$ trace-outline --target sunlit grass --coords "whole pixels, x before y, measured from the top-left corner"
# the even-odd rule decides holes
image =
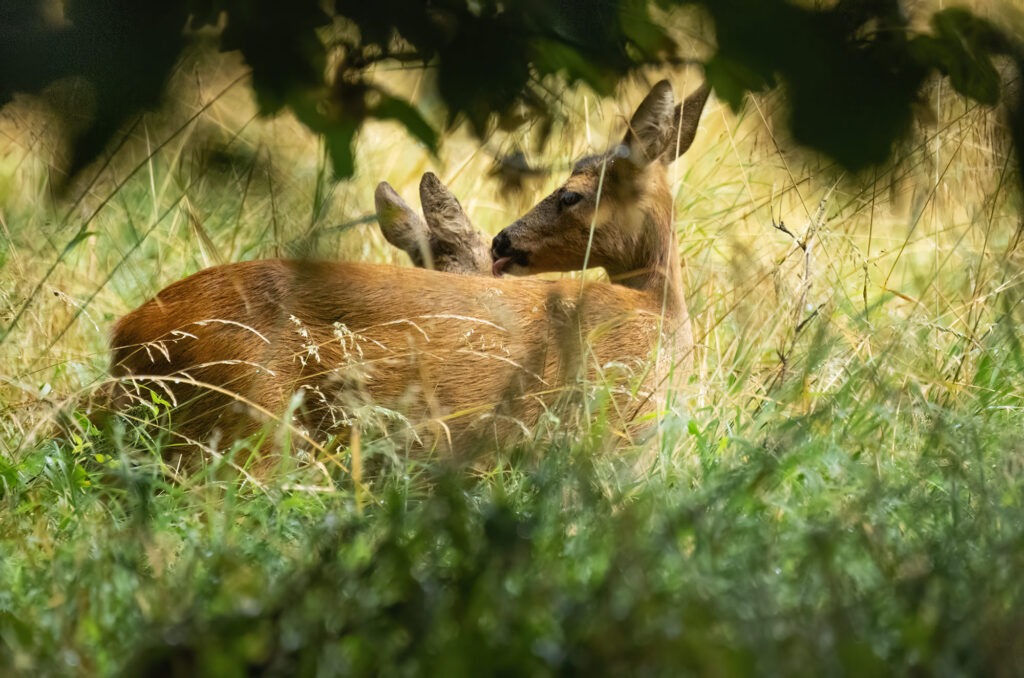
[[[66,197],[52,196],[55,140],[29,102],[5,110],[0,125],[0,582],[0,666],[27,675],[110,674],[126,666],[231,673],[248,667],[292,675],[319,662],[326,672],[452,674],[563,672],[861,674],[918,670],[949,675],[1012,672],[1020,658],[1021,606],[1024,359],[1018,337],[1021,270],[1019,182],[998,114],[966,103],[937,81],[927,101],[936,123],[919,128],[891,165],[856,177],[793,149],[784,137],[778,96],[753,99],[739,115],[711,101],[693,147],[672,169],[677,227],[698,351],[675,365],[678,386],[649,439],[614,449],[600,383],[582,419],[546,417],[517,449],[457,467],[432,455],[413,457],[369,425],[360,437],[312,451],[294,436],[278,442],[285,456],[275,469],[254,472],[242,448],[211,456],[186,473],[160,455],[167,439],[135,426],[53,439],[55,411],[84,401],[107,377],[106,337],[114,321],[166,285],[209,264],[274,256],[315,257],[408,264],[371,221],[375,185],[385,179],[413,204],[422,172],[437,171],[479,227],[494,234],[557,185],[575,158],[618,140],[626,116],[652,81],[626,84],[615,101],[599,101],[582,91],[563,92],[565,117],[540,153],[531,132],[495,135],[481,146],[460,127],[448,133],[436,159],[392,125],[372,123],[359,135],[356,178],[333,185],[320,144],[291,119],[258,120],[238,63],[208,55],[179,69],[165,111],[141,117],[116,153],[85,171]],[[548,172],[509,195],[490,174],[495,156],[519,150]],[[443,114],[426,94],[430,70],[379,72],[441,126]],[[671,73],[678,97],[697,85],[695,72]]]

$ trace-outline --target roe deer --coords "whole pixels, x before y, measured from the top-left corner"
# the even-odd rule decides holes
[[[667,166],[691,146],[710,90],[706,83],[677,106],[668,80],[658,81],[633,115],[622,143],[610,152],[579,159],[565,183],[531,209],[528,213],[496,235],[492,243],[493,273],[520,275],[543,272],[581,270],[596,265],[604,268],[613,282],[639,292],[637,307],[663,316],[657,364],[646,385],[657,387],[663,382],[673,354],[689,358],[693,345],[691,325],[682,288],[681,265],[672,218],[672,199],[667,180]],[[630,356],[655,348],[641,342],[648,337],[637,337]]]
[[[252,261],[211,267],[170,285],[116,323],[112,334],[113,374],[120,384],[115,402],[123,407],[152,389],[177,406],[169,413],[172,430],[188,443],[219,444],[253,432],[291,408],[312,438],[343,431],[366,412],[385,408],[412,423],[413,443],[460,448],[485,436],[501,437],[530,426],[582,369],[642,368],[663,336],[676,338],[676,345],[689,351],[690,339],[664,166],[692,142],[707,93],[703,88],[674,111],[670,84],[659,82],[633,115],[623,149],[579,162],[568,182],[492,241],[494,274],[582,268],[586,263],[604,266],[619,284],[490,277],[380,265],[279,260]],[[384,185],[378,189],[378,207],[395,205]],[[621,387],[616,401],[632,397]],[[636,412],[622,412],[625,423]]]
[[[432,172],[426,172],[421,179],[419,190],[425,221],[410,208],[386,181],[379,184],[375,193],[375,205],[380,229],[389,243],[406,252],[416,267],[463,274],[491,274],[492,266],[489,240],[473,227],[458,201]]]
[[[492,263],[485,266],[479,253],[482,237],[471,225],[457,201],[432,174],[425,174],[419,190],[429,227],[385,183],[378,188],[377,207],[382,230],[390,242],[408,253],[416,266],[429,267],[431,252],[440,270],[493,275],[576,270],[592,265],[605,267],[614,282],[644,291],[661,301],[664,314],[663,338],[688,352],[692,347],[692,333],[685,305],[665,168],[691,146],[710,89],[706,84],[673,109],[673,94],[668,81],[658,82],[634,116],[622,144],[608,153],[578,160],[568,181],[514,224],[493,239]],[[657,383],[664,381],[664,361],[649,381]],[[445,228],[436,228],[431,225],[440,220],[436,214],[443,206]],[[660,355],[671,355],[670,346]],[[386,211],[390,219],[379,216]]]

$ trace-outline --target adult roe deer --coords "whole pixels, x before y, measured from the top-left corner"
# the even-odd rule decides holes
[[[591,371],[622,365],[641,368],[664,338],[686,353],[692,345],[675,243],[665,165],[690,146],[708,93],[704,87],[675,109],[670,85],[664,80],[652,89],[632,118],[623,145],[608,154],[580,160],[568,182],[492,241],[493,273],[580,269],[586,264],[604,266],[618,284],[498,278],[368,264],[273,260],[243,262],[206,269],[171,285],[117,323],[112,334],[113,373],[120,383],[117,399],[123,407],[150,388],[174,403],[170,424],[182,440],[215,444],[251,433],[293,405],[299,424],[315,437],[345,429],[371,405],[399,413],[411,421],[422,445],[440,441],[458,448],[483,436],[502,437],[532,424],[584,366]],[[647,383],[658,383],[665,359]],[[620,407],[626,421],[636,413]],[[623,392],[623,403],[635,400]]]
[[[424,206],[445,204],[444,214],[453,227],[437,228],[423,223],[386,183],[378,190],[378,205],[391,204],[392,220],[380,219],[381,229],[391,243],[407,252],[415,265],[429,267],[430,252],[440,250],[441,267],[463,273],[523,274],[573,270],[602,265],[615,283],[643,291],[661,303],[664,317],[661,339],[687,351],[692,348],[692,334],[682,289],[680,264],[671,217],[672,205],[665,168],[691,146],[710,89],[706,84],[673,109],[672,88],[666,80],[657,84],[634,115],[622,144],[608,153],[586,157],[576,163],[569,180],[492,241],[492,265],[486,268],[479,253],[481,237],[461,211],[459,203],[434,179],[432,195],[426,195],[421,183],[421,199]],[[664,380],[664,360],[648,381],[655,387]],[[662,356],[674,353],[668,345]]]

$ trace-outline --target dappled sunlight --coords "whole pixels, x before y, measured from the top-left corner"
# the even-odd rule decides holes
[[[120,125],[108,147],[72,178],[62,174],[73,151],[46,111],[56,101],[91,105],[75,81],[62,81],[40,97],[19,96],[0,111],[0,574],[0,663],[26,675],[244,671],[288,676],[328,664],[339,674],[619,673],[750,675],[1012,674],[1021,657],[1024,475],[1024,309],[1020,178],[1006,111],[966,99],[938,75],[927,78],[910,131],[887,162],[852,172],[794,142],[785,88],[747,95],[738,112],[712,93],[690,149],[666,169],[688,320],[678,322],[651,304],[582,321],[585,282],[623,282],[599,269],[496,279],[518,264],[491,254],[491,239],[564,184],[578,159],[618,149],[631,114],[657,81],[668,78],[678,100],[700,87],[705,72],[690,61],[642,69],[602,97],[582,83],[568,89],[551,74],[536,81],[559,115],[495,120],[480,139],[466,117],[449,121],[432,63],[369,60],[367,80],[411,105],[440,136],[436,154],[401,121],[368,119],[355,136],[353,176],[337,182],[328,145],[288,110],[260,117],[250,71],[238,56],[199,39],[174,68],[161,105]],[[156,293],[206,268],[275,258],[294,260],[281,286],[305,284],[302,305],[283,292],[260,314],[243,284],[223,273],[215,308],[177,297],[183,315],[138,324],[138,336],[110,349],[118,319],[164,311]],[[363,264],[389,264],[409,281],[375,280],[374,296],[350,315],[305,313],[321,295],[337,301]],[[706,61],[713,51],[706,15],[658,8],[679,44]],[[428,237],[419,195],[442,206],[469,240],[463,253]],[[445,306],[415,264],[470,274],[449,288],[469,291],[460,306]],[[579,233],[590,255],[615,207],[611,194]],[[968,3],[980,16],[1015,26],[1024,4]],[[926,31],[938,1],[909,4],[911,25]],[[540,336],[554,317],[575,331]],[[645,298],[617,284],[613,301]],[[996,64],[1004,81],[1014,77],[1009,60]]]

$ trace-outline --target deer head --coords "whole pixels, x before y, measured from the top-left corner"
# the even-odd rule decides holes
[[[681,284],[671,215],[672,200],[667,181],[667,166],[691,146],[710,89],[705,84],[679,105],[675,105],[671,85],[665,79],[655,85],[633,114],[622,142],[607,153],[586,157],[576,163],[566,182],[527,213],[495,236],[491,249],[494,274],[522,275],[542,272],[579,270],[593,266],[604,267],[613,281],[638,289],[655,291]],[[679,289],[669,289],[669,293],[681,298]]]
[[[490,274],[492,266],[489,247],[484,237],[473,226],[456,198],[432,172],[426,172],[420,182],[420,197],[425,220],[410,207],[387,182],[379,183],[375,193],[375,205],[380,228],[388,242],[406,252],[417,267],[462,274]]]

